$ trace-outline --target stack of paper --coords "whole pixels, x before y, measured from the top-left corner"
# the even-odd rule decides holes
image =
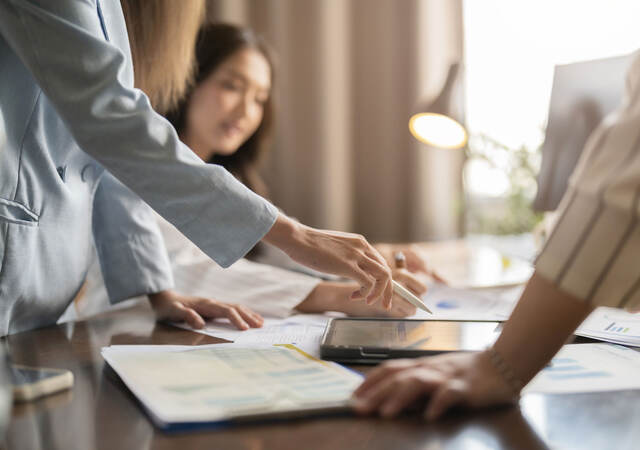
[[[640,314],[627,312],[619,309],[604,307],[599,307],[584,321],[575,333],[577,335],[630,346],[640,347]]]
[[[102,349],[103,357],[146,408],[156,425],[166,429],[177,429],[272,417],[287,417],[347,410],[352,393],[362,380],[362,376],[337,364],[318,360],[291,346],[244,346],[236,344],[215,344],[204,346],[110,346]]]

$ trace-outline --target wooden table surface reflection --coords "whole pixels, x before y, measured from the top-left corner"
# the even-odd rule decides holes
[[[154,322],[151,311],[145,307],[137,307],[111,312],[86,321],[46,328],[9,336],[4,340],[14,362],[28,365],[67,368],[74,372],[75,384],[72,390],[15,406],[5,444],[5,448],[54,449],[182,449],[201,448],[262,450],[339,449],[533,449],[556,448],[601,449],[640,448],[640,391],[556,396],[528,396],[522,399],[521,406],[480,412],[457,412],[434,424],[426,424],[417,416],[408,415],[394,420],[351,417],[315,418],[179,434],[166,434],[154,428],[132,395],[99,355],[101,347],[114,344],[168,344],[197,345],[222,342],[216,339]]]

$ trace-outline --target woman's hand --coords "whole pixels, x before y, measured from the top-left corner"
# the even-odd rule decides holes
[[[492,363],[488,351],[478,353],[451,353],[430,357],[389,361],[373,370],[354,393],[354,409],[361,414],[369,414],[377,411],[382,417],[394,417],[403,410],[426,401],[424,415],[427,420],[437,419],[448,410],[456,406],[475,408],[516,403],[517,395],[505,381]]]
[[[416,307],[399,296],[394,293],[392,307],[387,309],[378,304],[368,305],[361,301],[355,300],[344,302],[343,308],[339,310],[350,316],[359,317],[376,317],[399,318],[413,316],[416,312]],[[427,290],[427,286],[418,278],[404,269],[395,269],[392,271],[393,279],[395,280],[420,298]]]
[[[430,276],[436,281],[444,284],[448,284],[441,276],[428,266],[427,261],[417,245],[413,244],[401,244],[377,243],[374,246],[380,253],[391,267],[394,267],[395,261],[395,254],[399,252],[404,253],[407,271],[414,273],[423,273]]]
[[[391,269],[385,260],[376,249],[367,242],[364,237],[354,234],[314,229],[296,222],[281,214],[263,240],[281,249],[294,260],[302,264],[319,271],[339,275],[354,280],[360,287],[351,294],[352,298],[364,298],[368,304],[373,304],[380,298],[385,308],[390,309],[392,304],[392,298]]]
[[[354,409],[363,414],[379,411],[383,416],[393,416],[415,402],[427,398],[428,402],[425,412],[427,419],[435,419],[454,406],[477,408],[514,402],[518,390],[531,380],[555,354],[575,329],[594,309],[593,305],[561,290],[553,283],[536,272],[527,285],[521,298],[491,350],[478,353],[452,353],[431,357],[408,360],[398,360],[384,364],[372,372],[354,394]],[[499,356],[502,373],[495,367],[490,356],[491,351]]]
[[[193,328],[198,329],[203,327],[206,319],[217,318],[226,318],[240,330],[246,330],[250,328],[260,328],[265,320],[259,314],[244,306],[225,303],[206,298],[188,296],[184,296],[171,290],[166,290],[148,296],[158,320],[185,321]]]
[[[392,308],[388,309],[379,303],[369,305],[361,300],[354,300],[350,298],[351,293],[358,288],[356,284],[349,282],[325,282],[318,284],[305,300],[296,306],[296,310],[306,313],[322,313],[328,311],[338,311],[354,317],[378,317],[399,318],[411,316],[416,313],[416,307],[397,295],[393,296]],[[416,295],[421,296],[426,292],[427,288],[420,279],[404,269],[394,269],[393,278]]]

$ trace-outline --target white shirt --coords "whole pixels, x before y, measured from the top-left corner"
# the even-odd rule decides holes
[[[158,223],[165,241],[172,267],[176,292],[183,294],[206,297],[225,302],[244,305],[267,317],[286,317],[292,313],[296,305],[303,301],[322,280],[319,278],[267,264],[253,262],[242,258],[224,270],[187,239],[173,226],[165,220],[158,216]]]
[[[166,246],[173,275],[175,290],[181,294],[204,297],[224,302],[244,305],[266,317],[284,318],[295,312],[294,308],[306,298],[323,279],[267,264],[252,262],[244,258],[225,269],[218,265],[193,244],[172,225],[156,214],[156,219]],[[85,288],[82,295],[75,304],[70,306],[59,321],[64,322],[86,317],[111,309],[97,260],[94,261],[87,276]],[[143,301],[146,297],[134,297],[130,301],[121,304],[128,307],[133,302]]]

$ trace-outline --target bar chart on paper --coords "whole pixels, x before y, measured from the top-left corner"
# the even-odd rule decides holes
[[[609,324],[604,330],[612,333],[616,332],[617,333],[627,333],[631,328],[627,326],[624,325],[620,326],[620,324],[614,321]]]
[[[640,370],[640,352],[616,345],[606,344],[571,344],[563,347],[558,354],[524,389],[524,393],[567,393],[590,392],[636,389],[640,388],[640,380],[637,376]]]
[[[640,347],[640,314],[628,312],[612,308],[601,307],[595,310],[583,323],[574,334],[578,335],[593,338],[610,342],[627,345]]]

